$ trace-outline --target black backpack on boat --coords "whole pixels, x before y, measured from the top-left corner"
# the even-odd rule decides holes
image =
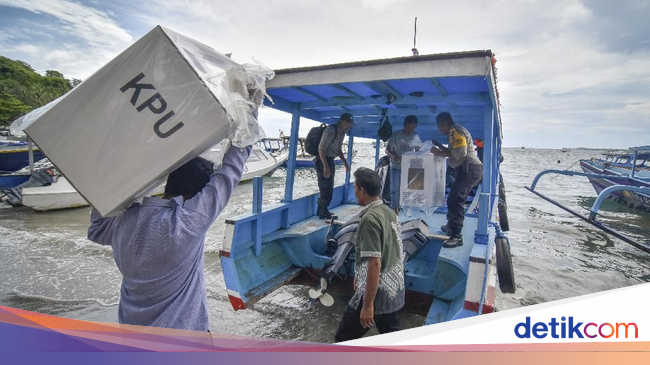
[[[318,156],[318,149],[323,133],[328,126],[325,124],[321,124],[321,125],[313,128],[309,131],[307,136],[305,140],[305,151],[309,154],[314,156]]]
[[[392,126],[388,118],[387,113],[387,109],[383,109],[382,113],[382,117],[380,120],[380,127],[378,130],[378,136],[381,141],[387,142],[390,137],[391,137],[392,133]]]

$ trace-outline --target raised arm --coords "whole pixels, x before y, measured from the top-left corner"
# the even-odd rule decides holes
[[[187,223],[204,233],[214,222],[225,207],[231,197],[232,193],[242,177],[244,166],[253,148],[249,146],[245,148],[230,147],[224,156],[222,164],[212,175],[207,185],[196,195],[190,199],[184,202],[178,213]]]

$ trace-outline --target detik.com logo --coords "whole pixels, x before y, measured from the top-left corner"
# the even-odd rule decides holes
[[[583,326],[583,322],[574,323],[574,317],[569,317],[566,321],[566,317],[561,317],[560,323],[554,317],[547,323],[541,322],[537,322],[531,325],[531,318],[527,316],[525,322],[521,322],[516,325],[514,329],[515,335],[519,338],[531,338],[531,333],[534,338],[546,338],[549,334],[551,338],[595,338],[599,336],[603,338],[619,337],[626,338],[633,336],[638,339],[638,326],[634,323],[618,323],[614,324],[608,323],[597,324],[592,322]]]

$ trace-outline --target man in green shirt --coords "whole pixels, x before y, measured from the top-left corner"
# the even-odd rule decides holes
[[[405,286],[404,281],[403,248],[401,238],[401,226],[393,210],[382,203],[380,196],[381,181],[377,173],[367,168],[360,168],[354,172],[355,181],[354,186],[356,201],[365,208],[358,214],[360,218],[355,241],[355,293],[347,306],[339,325],[335,338],[336,342],[348,341],[362,337],[375,324],[380,334],[401,330],[398,313],[404,304]]]

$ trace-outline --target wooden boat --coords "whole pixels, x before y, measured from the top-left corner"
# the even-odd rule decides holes
[[[4,189],[13,188],[26,182],[30,178],[31,174],[24,174],[4,173],[0,173],[0,189]]]
[[[81,207],[88,206],[88,202],[77,192],[64,176],[59,176],[56,180],[28,186],[19,186],[13,189],[6,189],[4,194],[11,194],[11,198],[6,198],[7,202],[14,206],[27,206],[37,211],[48,211]],[[248,181],[257,176],[270,176],[286,159],[288,155],[286,151],[278,156],[274,156],[260,148],[254,148],[244,168],[245,172],[241,181]],[[156,188],[150,195],[162,195],[164,192],[164,184]],[[219,147],[215,147],[207,153],[220,153]]]
[[[10,172],[17,171],[29,165],[29,149],[28,142],[24,141],[0,141],[0,171]],[[45,158],[41,151],[35,145],[33,148],[33,152],[34,162]]]
[[[605,158],[593,158],[589,160],[581,160],[580,165],[584,172],[590,174],[601,175],[604,177],[588,177],[590,182],[598,195],[607,188],[616,185],[650,188],[650,165],[647,164],[650,159],[650,145],[647,152],[642,149],[644,147],[632,148],[636,153],[614,154],[607,154]],[[643,211],[650,211],[650,196],[639,192],[626,190],[613,191],[610,196],[618,202],[633,208]],[[628,179],[616,179],[616,181],[606,176],[629,177]]]
[[[287,159],[289,154],[287,150],[279,150],[274,153],[270,153],[260,148],[253,148],[249,157],[244,167],[244,173],[240,181],[247,181],[251,180],[255,177],[262,176],[271,176]]]
[[[28,187],[22,189],[22,205],[29,207],[37,211],[48,211],[89,206],[87,201],[78,193],[65,177],[60,176],[57,181],[48,186]]]
[[[240,181],[242,182],[249,181],[258,176],[270,176],[281,166],[286,162],[289,154],[286,149],[281,149],[274,152],[267,151],[258,144],[253,147],[253,148],[249,157],[244,167],[244,173]],[[221,144],[218,144],[201,155],[205,158],[215,161],[220,161],[222,157],[221,155],[223,152]]]
[[[299,148],[298,136],[301,117],[328,124],[335,124],[343,111],[354,114],[355,123],[350,132],[346,158],[352,163],[354,138],[359,137],[376,139],[383,108],[394,121],[412,114],[419,117],[418,133],[421,137],[444,140],[438,131],[435,118],[439,112],[448,111],[477,138],[484,140],[483,182],[467,211],[463,234],[465,245],[453,249],[441,247],[444,236],[436,231],[446,220],[446,207],[438,207],[432,214],[414,209],[409,217],[402,211],[399,216],[403,227],[413,235],[402,239],[413,243],[407,251],[405,243],[407,307],[426,316],[426,325],[494,312],[497,275],[502,292],[514,292],[516,288],[507,238],[499,228],[497,213],[501,140],[502,132],[492,51],[467,52],[408,57],[292,69],[276,70],[276,77],[267,83],[267,91],[274,101],[272,107],[293,115],[284,199],[277,205],[263,206],[262,178],[254,179],[252,213],[228,218],[223,248],[220,252],[222,269],[230,302],[235,310],[245,309],[285,284],[307,284],[317,288],[316,292],[334,294],[337,300],[345,300],[344,292],[352,287],[353,263],[340,250],[349,225],[343,224],[361,209],[356,202],[350,173],[346,173],[344,185],[335,187],[330,209],[339,219],[330,224],[315,217],[318,193],[294,200],[293,191]],[[336,254],[332,254],[326,242],[331,237],[337,238]],[[380,143],[376,143],[375,162],[380,158]],[[305,297],[311,292],[305,287]]]

